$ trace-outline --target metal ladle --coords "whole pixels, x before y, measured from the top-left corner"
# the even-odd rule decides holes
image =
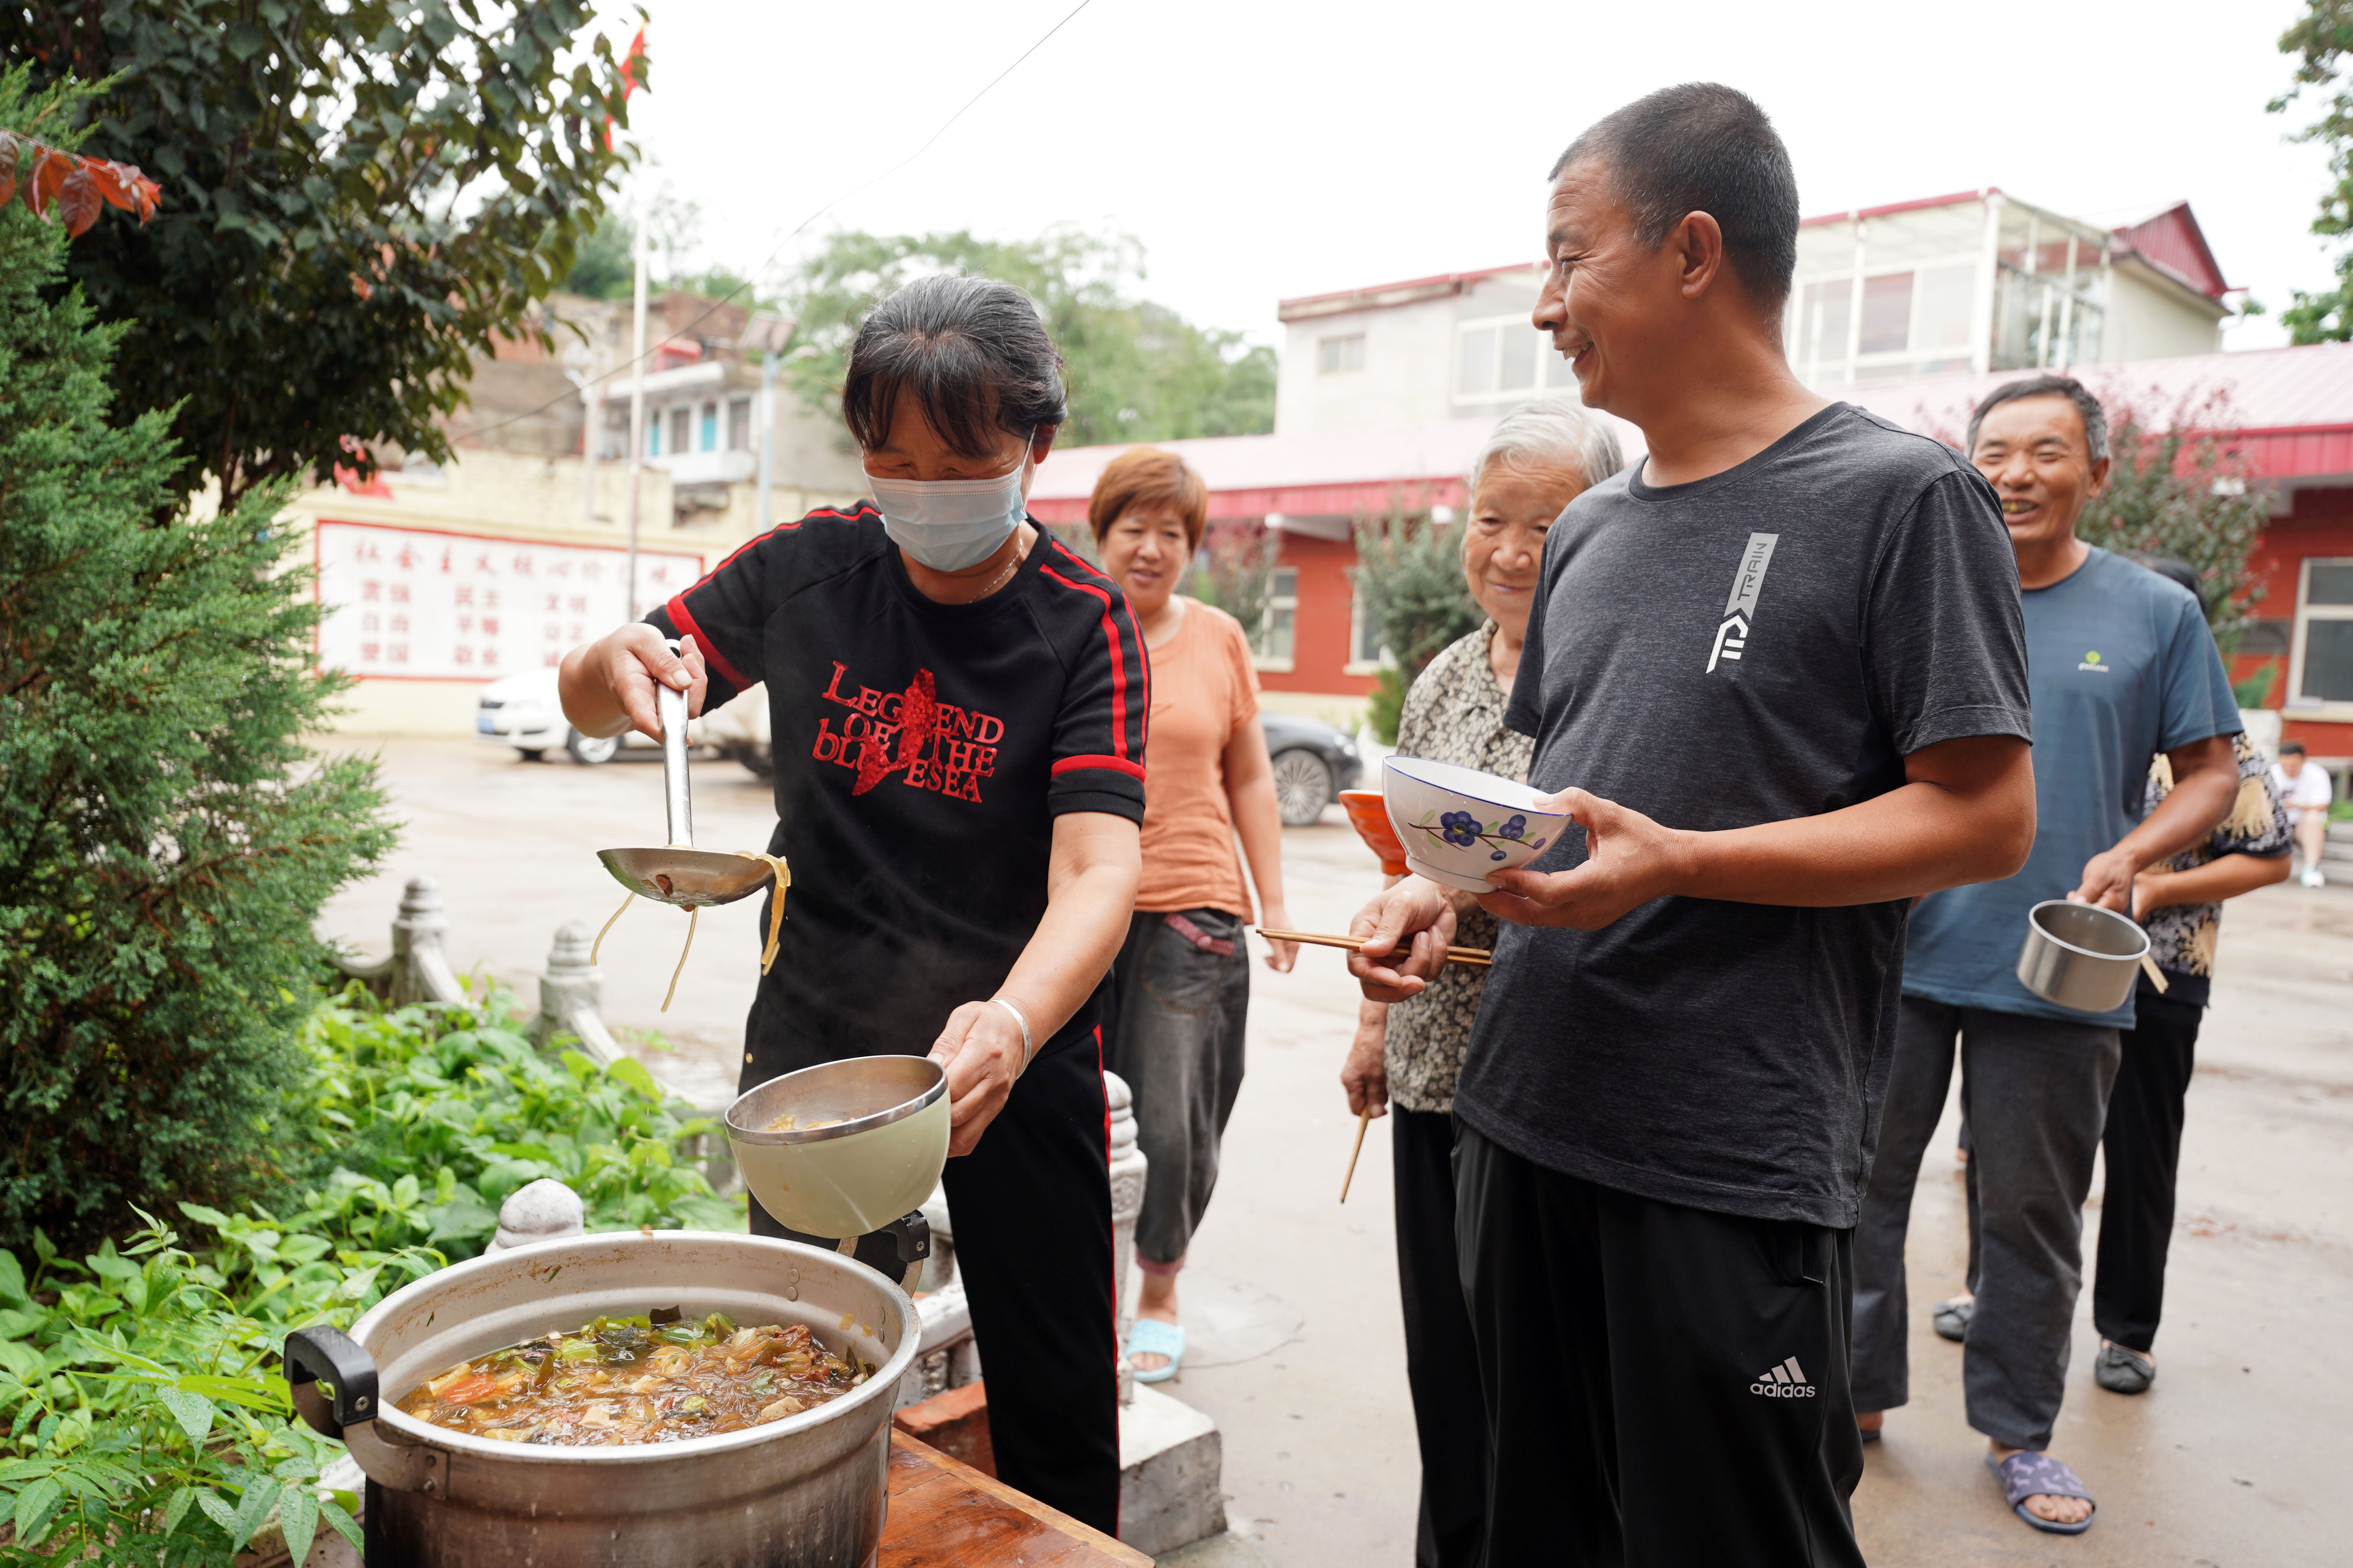
[[[642,897],[680,907],[711,906],[732,902],[750,895],[770,881],[775,872],[765,860],[732,854],[694,849],[689,779],[687,694],[664,683],[658,687],[657,707],[663,732],[665,798],[669,844],[661,847],[600,849],[599,859],[623,887]],[[680,646],[672,641],[667,645],[676,654]]]

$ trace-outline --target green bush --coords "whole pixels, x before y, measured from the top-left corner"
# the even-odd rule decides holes
[[[1359,563],[1351,574],[1366,616],[1378,626],[1388,658],[1398,668],[1380,671],[1366,715],[1382,744],[1394,744],[1407,689],[1439,651],[1482,625],[1485,616],[1469,594],[1461,564],[1462,535],[1457,529],[1435,527],[1428,514],[1395,509],[1384,522],[1359,521],[1355,531]]]
[[[292,1043],[322,952],[311,924],[323,900],[391,847],[371,763],[311,759],[296,737],[322,721],[338,684],[311,669],[315,606],[307,573],[288,569],[291,537],[271,524],[284,492],[263,493],[223,517],[179,512],[166,410],[111,427],[106,379],[122,328],[95,326],[79,291],[60,287],[65,234],[15,205],[0,210],[0,1247],[22,1251],[36,1226],[79,1241],[128,1224],[131,1207],[181,1195],[216,1203],[266,1190],[280,1175],[274,1111],[301,1067]],[[60,104],[60,93],[26,102],[21,72],[0,72],[0,127],[21,126]]]
[[[274,1212],[254,1205],[238,1213],[180,1205],[206,1239],[190,1245],[159,1219],[73,1263],[37,1231],[25,1255],[0,1252],[0,1564],[80,1561],[225,1568],[259,1531],[281,1534],[298,1560],[322,1521],[350,1535],[353,1497],[321,1493],[317,1475],[341,1450],[295,1420],[277,1361],[288,1330],[321,1322],[345,1328],[386,1294],[488,1242],[502,1196],[541,1174],[563,1178],[587,1200],[591,1230],[645,1225],[741,1230],[744,1205],[722,1200],[681,1156],[682,1142],[703,1129],[633,1060],[601,1069],[573,1049],[548,1059],[506,1028],[507,998],[493,991],[476,1007],[424,1005],[385,1012],[357,991],[313,1010],[298,1041],[309,1075],[282,1121],[290,1156],[324,1173],[315,1185]]]

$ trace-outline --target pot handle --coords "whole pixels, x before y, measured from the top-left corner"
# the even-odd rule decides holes
[[[379,1383],[377,1367],[365,1349],[338,1330],[322,1325],[290,1331],[284,1345],[283,1365],[296,1409],[307,1425],[329,1438],[342,1438],[344,1426],[373,1421],[378,1414]],[[333,1387],[332,1405],[318,1385],[323,1381]]]

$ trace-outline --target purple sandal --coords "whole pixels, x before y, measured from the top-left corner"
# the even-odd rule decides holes
[[[2072,1535],[2085,1532],[2096,1512],[2096,1503],[2070,1468],[2044,1452],[2022,1450],[1999,1461],[1989,1452],[1985,1462],[2001,1482],[2007,1500],[2020,1519],[2041,1531]],[[2073,1498],[2094,1503],[2094,1513],[2071,1525],[2040,1518],[2025,1507],[2025,1499],[2037,1495]]]

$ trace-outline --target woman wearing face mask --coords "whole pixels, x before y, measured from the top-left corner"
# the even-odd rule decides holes
[[[1358,1032],[1341,1075],[1351,1111],[1392,1116],[1394,1206],[1409,1376],[1423,1466],[1417,1553],[1418,1568],[1465,1568],[1480,1561],[1487,1472],[1481,1444],[1463,1436],[1486,1430],[1478,1366],[1460,1282],[1454,1233],[1451,1099],[1483,985],[1484,970],[1450,964],[1428,988],[1403,1004],[1361,1003]],[[1466,584],[1486,624],[1439,652],[1412,683],[1401,716],[1397,752],[1525,780],[1535,742],[1504,726],[1505,703],[1519,664],[1546,529],[1571,500],[1622,466],[1616,440],[1594,416],[1568,399],[1524,406],[1501,421],[1472,464],[1461,545]],[[1495,917],[1476,910],[1461,918],[1456,942],[1486,949],[1495,945]]]
[[[1105,569],[1128,595],[1153,661],[1155,757],[1142,847],[1143,880],[1132,925],[1114,972],[1117,1006],[1106,1039],[1106,1063],[1133,1087],[1139,1142],[1150,1163],[1134,1243],[1145,1279],[1128,1356],[1137,1382],[1160,1383],[1177,1373],[1184,1349],[1175,1284],[1215,1186],[1221,1135],[1242,1079],[1250,962],[1242,931],[1253,910],[1235,848],[1238,837],[1256,884],[1262,926],[1287,929],[1281,867],[1281,824],[1265,738],[1258,721],[1258,682],[1243,628],[1230,615],[1175,592],[1199,544],[1208,510],[1205,482],[1174,453],[1134,447],[1107,465],[1092,495],[1088,515]],[[1280,973],[1293,968],[1297,944],[1272,942],[1266,962]]]
[[[1141,637],[1119,587],[1026,520],[1024,496],[1065,415],[1059,358],[1026,295],[994,280],[934,277],[907,286],[877,306],[855,336],[842,397],[874,500],[814,512],[754,541],[646,619],[568,655],[561,675],[566,715],[585,734],[657,733],[656,682],[686,690],[695,713],[764,682],[771,714],[779,823],[769,846],[794,871],[777,958],[762,981],[747,1023],[743,1086],[831,1059],[925,1050],[946,1065],[954,1129],[944,1182],[976,1336],[989,1373],[989,1420],[999,1475],[1009,1484],[1104,1531],[1115,1530],[1119,1488],[1111,1228],[1096,994],[1126,931],[1137,885],[1150,677]],[[754,1204],[754,1230],[785,1235]]]

